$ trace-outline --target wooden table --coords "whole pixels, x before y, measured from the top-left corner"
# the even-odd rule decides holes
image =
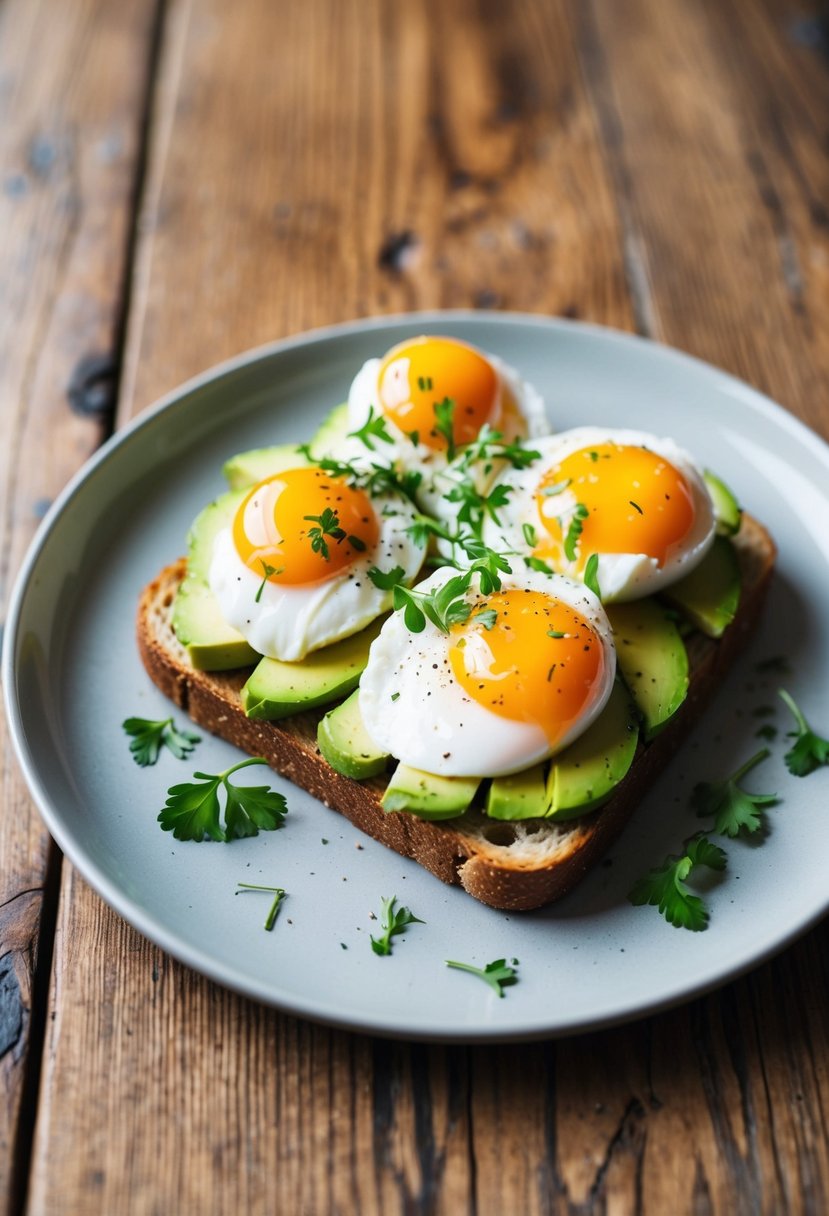
[[[0,500],[4,504],[0,580],[3,598],[41,514],[72,473],[108,434],[188,376],[250,346],[328,322],[423,307],[503,308],[564,315],[628,329],[671,343],[741,375],[829,437],[829,30],[810,0],[149,0],[0,0]],[[823,925],[772,962],[705,999],[621,1029],[538,1045],[471,1049],[394,1043],[333,1031],[252,1005],[176,964],[119,920],[61,859],[35,813],[4,735],[0,832],[0,1174],[5,1213],[604,1213],[820,1213],[828,1210],[829,934]]]

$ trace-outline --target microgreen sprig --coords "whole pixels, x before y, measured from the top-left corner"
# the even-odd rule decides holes
[[[518,960],[513,958],[510,966],[504,958],[487,963],[482,969],[471,964],[450,960],[445,960],[447,967],[467,972],[480,978],[492,988],[500,998],[504,997],[504,987],[514,984],[519,980],[515,969],[518,965]]]
[[[375,413],[374,408],[370,405],[367,419],[363,426],[352,432],[348,433],[348,438],[358,438],[370,451],[374,451],[374,441],[377,440],[384,443],[393,444],[394,440],[388,431],[382,412]]]
[[[371,946],[374,953],[380,956],[386,956],[392,954],[392,938],[404,932],[407,926],[413,923],[426,923],[411,912],[407,907],[402,906],[396,910],[396,896],[389,898],[381,897],[382,912],[380,922],[382,933],[379,937],[370,936]]]
[[[259,559],[263,568],[263,577],[255,596],[255,602],[259,603],[265,586],[270,577],[284,573],[284,567],[277,568],[270,565],[262,559]]]

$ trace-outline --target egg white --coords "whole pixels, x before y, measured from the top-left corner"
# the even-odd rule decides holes
[[[612,688],[617,663],[610,625],[598,599],[581,584],[565,578],[528,571],[502,576],[502,590],[529,589],[560,600],[579,611],[595,629],[603,649],[605,661],[599,696],[553,749],[544,731],[534,723],[514,721],[495,714],[469,697],[455,679],[449,659],[450,637],[428,621],[421,634],[408,631],[401,610],[389,617],[370,649],[368,664],[360,680],[359,701],[362,719],[371,738],[380,748],[407,765],[440,776],[500,776],[516,772],[539,762],[562,749],[588,727],[604,707]],[[445,566],[418,585],[423,591],[435,590],[458,572]],[[477,587],[466,594],[470,603],[478,600]]]
[[[699,469],[690,455],[672,440],[631,429],[580,427],[538,440],[534,445],[542,457],[525,470],[507,469],[498,480],[510,488],[509,502],[499,511],[500,525],[488,518],[483,533],[485,543],[493,548],[531,555],[531,549],[524,534],[524,525],[529,525],[543,536],[535,497],[538,486],[547,471],[573,452],[605,443],[645,447],[671,463],[687,479],[694,506],[694,522],[688,535],[661,567],[654,557],[635,553],[599,554],[597,576],[603,602],[630,601],[655,593],[688,574],[704,557],[714,540],[716,522],[713,504]],[[576,498],[572,491],[567,490],[548,500],[551,511],[560,515],[575,506]],[[579,578],[575,561],[561,572]]]
[[[404,570],[406,583],[413,582],[425,558],[425,547],[416,545],[406,531],[413,521],[416,512],[409,501],[401,496],[383,495],[371,499],[379,524],[378,544],[357,555],[352,564],[325,581],[307,585],[264,582],[242,560],[234,544],[231,527],[218,532],[207,579],[224,618],[261,655],[285,661],[301,660],[309,653],[354,634],[391,607],[392,592],[379,590],[368,576],[368,570],[375,566],[386,572],[399,565]]]

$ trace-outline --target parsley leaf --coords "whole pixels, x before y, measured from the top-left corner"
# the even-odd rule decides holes
[[[285,890],[281,888],[238,882],[236,895],[243,891],[261,891],[271,893],[274,897],[263,926],[266,931],[271,931],[276,921],[281,903],[286,894]]]
[[[360,440],[371,451],[375,451],[373,440],[377,440],[390,444],[394,442],[392,437],[389,433],[382,413],[375,414],[373,407],[369,406],[368,418],[362,427],[355,431],[348,433],[347,438],[353,437]]]
[[[743,830],[750,835],[761,829],[764,823],[762,808],[777,801],[776,794],[757,795],[748,793],[740,788],[738,783],[750,770],[769,756],[769,749],[764,747],[728,778],[722,781],[697,783],[692,793],[692,805],[700,817],[715,815],[714,828],[720,834],[734,838]]]
[[[470,964],[451,960],[445,960],[448,967],[468,972],[477,976],[486,982],[496,993],[500,998],[504,997],[503,987],[516,983],[518,979],[516,968],[518,964],[518,959],[511,959],[511,965],[507,965],[506,959],[499,959],[489,963],[482,969]]]
[[[524,560],[526,565],[531,569],[549,575],[554,575],[555,572],[552,566],[544,560],[534,557],[525,557]]]
[[[597,598],[601,600],[601,591],[598,578],[599,555],[593,552],[588,559],[585,568],[583,578],[584,584]]]
[[[447,459],[450,461],[454,459],[456,449],[454,435],[454,416],[456,408],[456,402],[445,396],[442,401],[434,403],[435,424],[434,431],[446,439],[447,447]]]
[[[405,906],[395,910],[396,896],[389,898],[381,897],[382,909],[380,925],[383,932],[378,938],[371,936],[371,946],[374,953],[381,956],[386,956],[392,953],[392,939],[395,935],[402,934],[410,923],[426,923],[417,917]]]
[[[635,883],[627,898],[636,906],[654,905],[671,925],[695,931],[704,930],[708,925],[709,913],[703,900],[689,891],[685,881],[696,867],[704,866],[716,871],[722,871],[726,868],[727,860],[724,850],[711,842],[704,834],[700,833],[685,841],[685,852],[679,856],[671,855],[664,862]]]
[[[302,518],[318,525],[309,529],[308,534],[313,552],[320,553],[324,560],[330,560],[330,551],[324,536],[329,536],[340,544],[346,537],[346,533],[340,526],[338,514],[333,509],[326,507],[320,515],[306,515]]]
[[[790,773],[796,776],[805,776],[824,764],[829,763],[829,740],[821,737],[812,731],[802,712],[793,699],[785,690],[779,689],[778,694],[794,716],[798,728],[794,731],[788,732],[788,736],[795,739],[795,743],[784,755],[785,762]]]
[[[162,720],[151,720],[131,716],[122,723],[123,730],[132,737],[130,750],[136,763],[142,767],[151,766],[157,762],[162,745],[167,747],[177,759],[186,759],[200,740],[200,736],[190,731],[177,729],[172,717]]]
[[[377,588],[384,591],[391,590],[405,579],[405,572],[402,566],[396,565],[389,571],[383,571],[375,566],[368,570],[368,577]]]
[[[175,839],[201,841],[207,838],[226,843],[233,839],[257,835],[259,830],[274,830],[281,826],[287,810],[285,796],[266,787],[240,787],[229,782],[230,774],[249,766],[268,763],[264,758],[252,758],[241,762],[218,774],[194,773],[195,781],[175,785],[169,789],[166,804],[157,817],[163,830],[173,832]],[[219,788],[225,791],[224,827],[220,821]]]
[[[393,605],[395,609],[404,609],[404,621],[410,632],[418,633],[424,631],[426,618],[442,632],[448,633],[452,624],[460,624],[467,620],[472,610],[471,606],[465,601],[464,596],[469,584],[472,571],[450,577],[443,585],[428,592],[423,592],[398,585],[394,588]]]
[[[577,501],[572,513],[564,541],[564,552],[567,560],[573,562],[576,558],[576,549],[583,530],[583,525],[588,516],[589,512],[585,504]]]
[[[522,524],[522,531],[525,542],[530,548],[535,548],[537,544],[537,534],[536,530],[532,524],[526,522]]]

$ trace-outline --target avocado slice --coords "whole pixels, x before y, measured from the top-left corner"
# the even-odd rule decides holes
[[[241,691],[242,706],[247,717],[263,720],[275,720],[343,698],[354,690],[367,663],[369,647],[380,631],[382,620],[378,619],[359,632],[341,641],[312,652],[298,662],[286,662],[265,657],[260,660]]]
[[[471,802],[480,783],[480,778],[442,777],[399,764],[392,776],[382,799],[383,808],[387,811],[407,811],[425,819],[438,820],[454,818],[463,814]]]
[[[486,814],[492,818],[502,820],[518,820],[544,817],[547,808],[546,763],[541,763],[509,776],[494,778],[490,785],[486,806]]]
[[[384,770],[389,757],[376,746],[366,730],[360,711],[358,688],[347,699],[324,716],[318,726],[317,741],[321,754],[333,769],[345,776],[360,780],[377,775]]]
[[[628,603],[605,605],[606,611],[613,630],[619,670],[643,719],[645,740],[653,738],[679,708],[687,695],[689,672],[687,652],[676,623],[667,616],[663,607],[651,598]]]
[[[245,492],[224,493],[200,512],[189,531],[187,574],[177,592],[173,607],[172,626],[178,640],[186,649],[192,666],[197,670],[218,671],[253,665],[260,656],[239,633],[225,622],[207,583],[208,574],[215,538],[220,529],[229,526]]]
[[[585,732],[552,760],[547,783],[547,817],[562,820],[574,818],[596,808],[608,799],[629,770],[638,746],[639,728],[636,709],[626,688],[618,679],[614,684],[610,698],[599,716]]]
[[[682,579],[668,587],[664,593],[665,598],[688,618],[694,626],[709,637],[719,638],[734,619],[740,602],[741,582],[738,560],[733,546],[726,537],[717,536],[711,548],[698,566]]]
[[[261,657],[238,632],[226,623],[222,617],[216,600],[206,585],[188,575],[179,587],[174,603],[172,625],[178,641],[186,648],[192,666],[197,670],[220,671],[253,665]]]
[[[246,489],[271,476],[287,469],[307,466],[310,460],[296,445],[275,445],[242,452],[230,458],[223,466],[223,474],[232,490]],[[319,458],[332,452],[346,435],[348,427],[347,404],[341,404],[331,411],[314,435],[309,446],[315,457]]]
[[[309,445],[316,459],[335,453],[338,446],[347,435],[349,427],[348,418],[348,403],[343,403],[332,410],[315,433]]]
[[[223,473],[231,490],[246,490],[269,477],[288,469],[308,466],[309,461],[296,445],[277,445],[251,450],[237,454],[223,464]]]
[[[709,470],[705,470],[703,474],[704,481],[713,502],[717,531],[721,535],[734,535],[740,530],[742,515],[742,511],[733,493],[729,488],[719,477]]]

